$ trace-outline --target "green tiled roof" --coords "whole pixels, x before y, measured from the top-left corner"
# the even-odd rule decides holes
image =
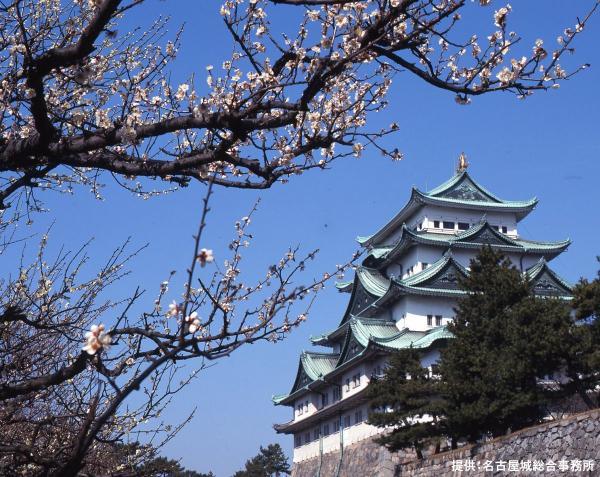
[[[452,334],[443,326],[424,331],[417,331],[406,329],[398,330],[394,321],[360,317],[352,317],[346,324],[347,328],[343,347],[340,354],[303,352],[301,356],[301,367],[312,380],[303,386],[295,386],[299,379],[298,375],[290,394],[273,396],[272,400],[276,404],[288,404],[302,394],[310,389],[312,385],[327,379],[334,372],[340,372],[352,362],[359,360],[368,352],[376,349],[397,350],[409,348],[427,349],[439,340],[452,338]],[[356,354],[348,355],[349,347],[354,342],[359,343],[360,349]]]
[[[330,372],[334,369],[339,356],[338,354],[309,352],[304,352],[301,356],[304,368],[308,375],[314,380],[315,380]]]
[[[488,198],[488,200],[496,202],[502,202],[502,200],[472,180],[466,169],[462,171],[458,172],[452,177],[443,183],[427,192],[428,195],[435,196],[443,196],[454,190],[462,184],[466,183],[472,188],[478,191]]]
[[[274,404],[277,405],[279,404],[286,399],[289,395],[287,394],[280,394],[278,395],[273,395],[271,399]]]
[[[565,280],[552,270],[544,258],[541,258],[538,263],[528,269],[525,273],[528,280],[532,283],[534,292],[538,295],[556,295],[568,299],[572,298],[572,285]]]
[[[376,246],[400,226],[422,206],[426,204],[437,205],[441,207],[454,207],[473,210],[514,212],[518,221],[526,216],[537,204],[537,198],[523,201],[512,201],[502,200],[488,191],[473,180],[466,171],[462,171],[443,184],[428,192],[423,192],[413,187],[409,201],[388,223],[375,234],[356,238],[362,246]]]
[[[410,230],[407,226],[403,225],[401,235],[394,246],[378,247],[371,249],[365,263],[373,264],[368,259],[372,257],[378,264],[380,259],[386,262],[397,256],[407,247],[414,243],[418,243],[448,248],[452,247],[463,248],[479,248],[484,245],[488,244],[503,251],[512,251],[538,253],[551,258],[565,250],[571,243],[570,239],[559,241],[537,241],[511,237],[496,230],[486,220],[482,220],[468,229],[457,234],[450,234]]]
[[[526,207],[534,204],[538,201],[535,198],[524,201],[509,201],[501,199],[473,180],[465,169],[455,175],[447,181],[439,186],[423,194],[430,197],[441,198],[448,200],[469,203],[476,202],[500,205],[506,207]]]
[[[366,348],[371,344],[393,350],[405,349],[410,347],[423,349],[429,347],[436,341],[440,339],[453,338],[452,334],[443,326],[424,331],[417,331],[406,328],[402,330],[398,330],[395,323],[389,321],[385,324],[381,323],[381,320],[371,320],[367,318],[354,318],[350,324],[353,336]]]
[[[380,297],[386,293],[390,286],[390,280],[387,278],[377,270],[364,267],[357,267],[356,274],[361,283],[370,294]]]
[[[414,348],[427,348],[432,345],[436,341],[442,339],[450,339],[454,337],[448,330],[446,326],[442,326],[433,329],[429,331],[423,336],[412,344]]]
[[[449,265],[455,266],[462,274],[466,276],[467,272],[465,268],[453,259],[452,255],[450,253],[446,253],[442,258],[435,262],[424,270],[416,273],[402,280],[396,280],[399,284],[410,286],[417,286],[424,283],[438,275],[443,269]]]
[[[533,208],[538,202],[537,198],[521,201],[504,201],[500,202],[480,200],[469,200],[439,196],[435,196],[416,190],[417,193],[423,197],[429,199],[433,203],[451,205],[470,206],[475,209],[483,208],[484,209],[489,207],[493,209],[514,209],[515,211],[523,209]]]
[[[348,291],[351,289],[353,282],[354,281],[346,281],[344,282],[336,282],[335,286],[338,290],[343,291]]]
[[[398,334],[398,329],[393,321],[377,319],[359,318],[355,317],[350,320],[350,327],[354,336],[360,344],[366,347],[371,339],[384,339],[392,337]]]

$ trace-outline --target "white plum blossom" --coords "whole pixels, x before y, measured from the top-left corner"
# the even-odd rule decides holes
[[[319,10],[308,10],[307,14],[308,18],[312,21],[317,21],[319,18],[320,13]]]
[[[360,157],[364,148],[364,147],[361,143],[357,142],[353,144],[353,155],[356,157]]]
[[[180,101],[184,99],[189,89],[189,85],[185,83],[181,84],[180,84],[175,95],[175,98]]]
[[[82,347],[82,350],[86,352],[90,355],[94,355],[98,351],[102,349],[102,348],[107,349],[112,342],[111,336],[105,332],[105,328],[103,324],[98,325],[92,325],[89,331],[85,334],[86,342],[85,346]]]
[[[176,50],[174,45],[173,42],[169,41],[170,42],[167,42],[165,50],[167,55],[172,57],[173,55],[174,57],[177,50]]]
[[[506,6],[501,8],[497,11],[495,11],[494,16],[494,23],[497,27],[502,28],[506,25],[506,18],[508,14],[511,10],[512,9],[509,3]]]
[[[173,301],[169,306],[169,311],[168,309],[167,315],[173,317],[177,316],[181,311],[181,309],[180,305],[175,302],[177,301]]]
[[[565,70],[560,66],[562,65],[557,64],[554,68],[554,73],[557,79],[558,78],[562,78],[560,79],[566,78],[567,74]]]
[[[211,249],[202,248],[199,252],[196,258],[199,263],[203,267],[208,263],[210,263],[214,261],[214,257],[213,252]]]
[[[535,42],[533,49],[533,53],[535,58],[542,60],[546,58],[547,54],[546,50],[543,47],[543,40],[538,38]]]
[[[186,316],[184,320],[188,325],[188,330],[190,333],[194,333],[200,329],[201,327],[201,323],[197,312],[193,312],[188,316]]]
[[[513,79],[513,72],[508,67],[504,67],[496,76],[499,81],[503,84],[505,85],[510,83]]]

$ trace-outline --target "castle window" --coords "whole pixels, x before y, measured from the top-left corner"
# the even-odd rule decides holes
[[[336,386],[336,387],[333,388],[333,400],[334,402],[340,400],[341,398],[340,388]]]
[[[469,224],[468,223],[460,222],[458,224],[458,229],[461,230],[468,230],[469,226]]]
[[[359,410],[355,412],[355,424],[358,424],[363,421],[362,412],[362,410]]]
[[[306,432],[304,437],[304,441],[306,445],[307,444],[310,443],[311,439],[310,438],[310,432]]]
[[[349,428],[351,425],[351,417],[350,415],[346,415],[345,417],[344,415],[344,428]]]
[[[324,407],[328,405],[329,397],[328,393],[324,393],[322,396],[322,407]]]
[[[427,315],[427,326],[432,326],[433,324],[433,315]]]
[[[436,221],[438,220],[434,221],[434,228],[440,228],[440,221]]]
[[[431,376],[439,376],[439,365],[437,364],[432,364],[431,367]]]
[[[318,440],[320,436],[319,428],[315,428],[313,432],[313,440]]]
[[[330,434],[329,429],[329,424],[324,424],[323,429],[323,434],[324,436],[328,436]]]
[[[453,230],[455,227],[455,223],[453,222],[448,221],[444,221],[443,224],[443,228],[445,229],[449,229]]]
[[[442,316],[440,315],[436,315],[435,318],[436,326],[441,326],[442,324]]]
[[[346,384],[345,388],[346,392],[350,391],[350,378],[348,378],[347,377],[345,385]]]
[[[506,234],[507,232],[507,228],[506,226],[502,226],[501,229],[502,233]]]
[[[303,409],[302,405],[300,405],[297,407],[298,415],[302,415],[303,413]]]
[[[304,406],[304,412],[307,413],[308,411],[308,401],[305,401]]]
[[[422,270],[424,270],[430,265],[427,262],[423,262],[422,265]]]
[[[294,447],[300,447],[302,444],[301,434],[300,436],[299,434],[294,436]]]
[[[360,386],[360,374],[354,374],[352,378],[352,388],[356,388]]]
[[[333,433],[335,433],[339,432],[340,423],[339,419],[335,419],[333,422]]]
[[[381,376],[383,375],[381,365],[378,364],[377,366],[373,368],[373,371],[372,376],[377,377]]]

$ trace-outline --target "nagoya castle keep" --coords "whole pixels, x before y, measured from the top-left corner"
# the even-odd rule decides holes
[[[519,201],[503,200],[482,187],[468,174],[465,156],[461,155],[456,174],[446,182],[428,192],[413,188],[408,201],[393,218],[372,235],[358,238],[359,243],[365,250],[363,262],[356,268],[353,281],[336,284],[340,291],[349,293],[348,304],[334,329],[311,339],[313,345],[321,347],[321,351],[303,352],[300,356],[297,372],[289,393],[272,397],[276,405],[290,406],[292,412],[291,421],[273,426],[277,432],[294,436],[294,465],[334,452],[343,457],[345,448],[378,434],[382,430],[366,423],[369,410],[366,390],[371,377],[381,375],[390,352],[411,346],[422,351],[422,364],[434,371],[441,347],[452,337],[445,325],[453,319],[455,301],[466,293],[459,288],[459,278],[468,274],[470,261],[482,246],[488,245],[504,254],[528,277],[536,294],[570,297],[571,287],[551,269],[548,263],[568,247],[571,241],[548,242],[525,239],[519,234],[518,225],[536,207],[537,199]]]

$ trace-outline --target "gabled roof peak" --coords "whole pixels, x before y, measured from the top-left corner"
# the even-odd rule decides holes
[[[429,196],[436,197],[440,197],[459,199],[474,201],[481,201],[501,203],[506,202],[490,192],[473,179],[465,169],[458,172],[451,178],[439,186],[424,193]]]
[[[521,220],[535,207],[538,202],[536,198],[523,201],[513,201],[503,200],[489,191],[474,180],[466,170],[462,170],[447,181],[435,188],[425,192],[413,187],[409,201],[394,217],[375,234],[368,236],[357,237],[358,242],[364,246],[376,246],[387,243],[384,241],[398,229],[424,206],[429,205],[448,208],[454,208],[480,211],[484,213],[489,212],[513,213],[517,220]]]
[[[547,295],[552,296],[557,296],[570,299],[572,295],[572,285],[570,284],[551,269],[544,257],[541,257],[539,261],[525,272],[526,279],[531,283],[533,291],[537,295],[543,296]]]

